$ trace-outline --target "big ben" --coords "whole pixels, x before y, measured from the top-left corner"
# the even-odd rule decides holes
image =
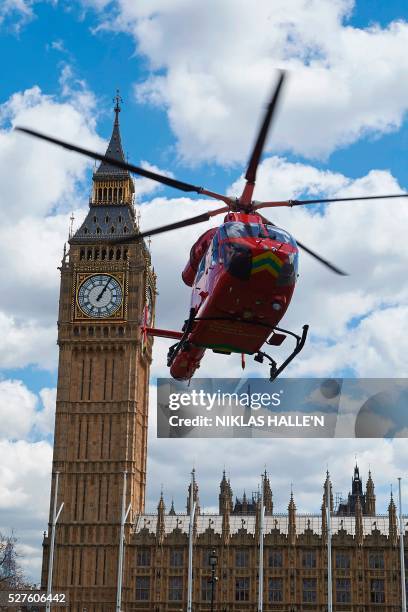
[[[59,361],[51,492],[50,525],[58,475],[57,501],[63,508],[56,527],[52,590],[67,592],[70,611],[107,612],[115,609],[120,526],[124,477],[126,472],[125,500],[131,509],[125,527],[125,542],[135,516],[144,511],[146,474],[149,368],[151,360],[151,341],[143,342],[140,332],[140,324],[143,318],[150,323],[153,316],[155,283],[148,250],[142,240],[120,242],[121,238],[137,237],[138,229],[134,206],[134,185],[130,174],[103,161],[93,175],[93,185],[88,214],[80,227],[70,239],[70,247],[62,262],[58,330]],[[119,124],[120,100],[117,96],[113,129],[106,155],[124,161]],[[50,530],[43,543],[42,586],[47,584],[50,543]]]

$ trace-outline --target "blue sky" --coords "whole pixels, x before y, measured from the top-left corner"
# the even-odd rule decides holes
[[[0,230],[1,284],[4,289],[0,309],[0,466],[0,487],[5,501],[0,506],[0,530],[10,530],[19,520],[29,574],[36,577],[40,566],[40,534],[46,523],[57,362],[56,327],[59,280],[57,272],[73,209],[77,227],[86,212],[93,164],[12,134],[11,126],[21,123],[103,151],[112,126],[112,99],[118,87],[124,100],[120,121],[125,150],[134,163],[146,162],[187,181],[223,192],[238,189],[264,104],[279,67],[289,70],[289,84],[260,169],[256,197],[268,199],[320,194],[331,196],[408,192],[407,152],[408,146],[408,59],[408,10],[405,2],[300,0],[276,1],[273,11],[268,0],[262,0],[250,11],[245,0],[210,0],[199,5],[190,0],[111,1],[98,0],[8,2],[0,8],[0,53],[4,60],[0,88],[0,207],[4,221]],[[407,339],[401,334],[408,317],[408,293],[403,281],[408,261],[406,250],[407,202],[383,202],[315,210],[277,211],[273,219],[352,274],[346,280],[333,278],[304,255],[301,259],[301,279],[285,323],[296,330],[307,321],[311,326],[311,340],[289,373],[294,376],[329,376],[343,374],[368,377],[407,376]],[[299,471],[298,454],[306,457],[298,483],[298,507],[308,512],[320,508],[320,488],[328,462],[338,489],[346,493],[356,453],[365,473],[381,451],[384,462],[376,468],[381,509],[385,510],[390,483],[407,464],[401,443],[354,440],[328,441],[317,448],[306,441],[272,448],[248,446],[247,454],[232,444],[214,453],[206,441],[193,447],[186,440],[182,458],[175,460],[171,441],[156,441],[153,415],[150,435],[148,508],[154,508],[163,477],[173,481],[168,465],[179,475],[171,493],[182,510],[190,464],[195,462],[202,485],[202,503],[210,509],[215,504],[218,477],[227,456],[235,493],[257,489],[256,479],[265,464],[273,466],[283,449],[288,456],[280,474],[271,474],[277,502],[282,511],[287,503],[288,484]],[[160,279],[156,318],[161,327],[178,327],[185,317],[190,293],[178,279],[192,241],[205,228],[195,228],[152,241],[152,258]],[[139,180],[136,189],[144,228],[202,212],[213,205]],[[203,377],[228,367],[229,376],[240,376],[239,362],[208,354],[202,366]],[[157,341],[152,376],[165,375],[166,342]],[[26,505],[36,509],[30,526],[24,513]],[[261,375],[251,364],[249,374]],[[301,479],[308,483],[308,491],[302,490]]]
[[[3,57],[14,58],[3,66],[1,97],[3,101],[15,92],[38,84],[44,93],[56,96],[60,93],[59,81],[62,64],[72,65],[76,78],[84,79],[98,98],[98,132],[107,137],[111,128],[111,100],[118,86],[126,103],[121,117],[122,131],[126,136],[126,149],[131,160],[145,159],[157,164],[162,164],[189,180],[205,185],[209,183],[219,189],[228,185],[235,172],[220,165],[202,164],[193,170],[189,165],[176,163],[173,154],[174,138],[164,111],[136,102],[132,89],[134,83],[145,79],[149,73],[149,63],[146,57],[138,53],[134,39],[127,33],[96,31],[101,20],[94,11],[85,9],[78,3],[37,3],[33,19],[15,33],[15,23],[20,17],[11,18],[3,25],[0,37],[0,51]],[[408,139],[408,128],[405,124],[397,133],[363,139],[346,148],[334,151],[326,161],[316,163],[317,167],[334,169],[351,177],[361,176],[374,167],[390,169],[402,184],[408,184],[404,156]],[[346,23],[352,27],[364,28],[378,26],[385,28],[393,21],[408,19],[408,9],[405,2],[381,2],[357,1]],[[52,48],[52,44],[62,42],[63,50]],[[304,158],[288,154],[288,159],[299,160]],[[254,116],[254,129],[259,118]]]

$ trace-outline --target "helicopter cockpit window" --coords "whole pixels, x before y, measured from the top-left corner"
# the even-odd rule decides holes
[[[247,224],[240,222],[228,222],[224,224],[224,229],[226,234],[228,238],[262,237],[262,233],[259,224]]]
[[[283,243],[295,245],[295,243],[291,236],[285,231],[272,225],[264,225],[256,223],[228,222],[224,224],[224,229],[225,233],[228,238],[269,238]]]
[[[295,242],[293,238],[285,231],[281,229],[271,225],[265,225],[266,230],[269,237],[273,240],[279,241],[283,243],[291,244],[295,246]]]

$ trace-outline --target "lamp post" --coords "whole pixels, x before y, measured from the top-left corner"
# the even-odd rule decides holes
[[[211,580],[210,578],[211,586],[211,612],[214,612],[214,604],[215,586],[217,579],[215,575],[216,568],[218,560],[215,549],[213,549],[209,557],[209,563],[211,567]]]

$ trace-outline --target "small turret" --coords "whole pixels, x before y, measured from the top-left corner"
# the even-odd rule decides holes
[[[362,497],[363,495],[362,481],[360,477],[359,470],[357,463],[356,464],[354,470],[354,475],[352,479],[352,495]]]
[[[389,538],[392,545],[395,546],[397,545],[398,537],[398,526],[396,508],[393,498],[392,490],[391,492],[390,501],[388,508],[389,524]]]
[[[161,494],[157,509],[158,513],[156,531],[156,536],[159,542],[162,543],[164,539],[165,533],[165,505],[163,497],[163,491]]]
[[[374,483],[371,475],[371,471],[369,471],[368,479],[366,486],[366,496],[365,494],[366,501],[365,514],[373,516],[376,514],[376,498],[374,490]]]
[[[221,482],[221,486],[224,491],[224,496],[221,504],[221,493],[220,496],[220,514],[222,514],[222,541],[224,545],[227,544],[230,537],[230,515],[232,511],[232,493],[231,488],[229,484],[225,479],[225,472],[224,470],[223,479]]]
[[[332,484],[330,478],[329,471],[327,471],[326,474],[326,478],[323,487],[323,506],[327,508],[327,492],[329,492],[329,496],[330,512],[334,512],[334,504],[332,488]]]
[[[293,491],[291,491],[290,501],[288,505],[288,537],[290,545],[295,545],[296,541],[296,507],[293,495]]]
[[[248,512],[248,503],[246,493],[244,489],[244,491],[242,501],[242,512],[243,514],[247,514]]]
[[[192,471],[193,489],[193,500],[196,504],[196,508],[195,515],[196,515],[200,514],[199,495],[198,485],[196,481],[195,475],[195,471],[194,467]],[[191,496],[191,482],[188,487],[187,502],[186,506],[187,510],[187,514],[190,514],[191,510],[190,502]]]
[[[263,491],[265,511],[265,515],[273,515],[273,505],[272,492],[269,479],[265,470],[263,478]]]
[[[363,542],[364,533],[363,528],[363,517],[361,504],[360,500],[360,496],[357,496],[356,500],[355,509],[355,539],[358,546],[362,546]]]
[[[231,487],[229,482],[226,478],[225,470],[224,469],[222,479],[220,483],[219,506],[219,514],[222,514],[228,510],[229,513],[231,513],[233,509],[233,505],[232,492]]]

